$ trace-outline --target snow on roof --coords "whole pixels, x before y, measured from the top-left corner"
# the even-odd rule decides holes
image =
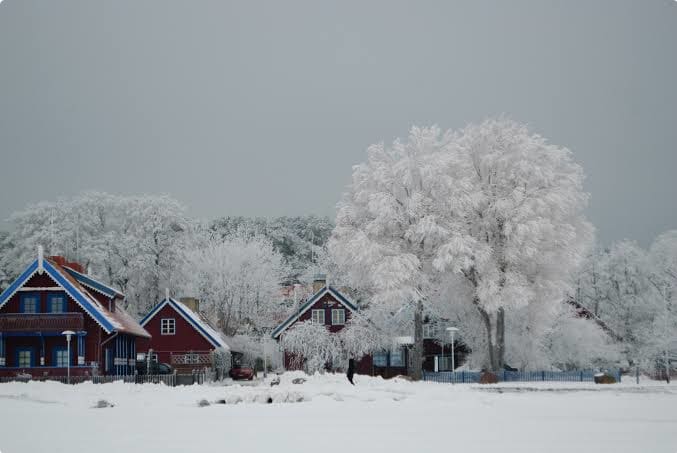
[[[170,297],[164,299],[151,310],[140,322],[141,326],[145,326],[164,306],[169,305],[185,319],[208,341],[216,348],[222,348],[230,351],[230,348],[223,338],[221,334],[214,329],[206,318],[200,314],[195,312],[187,306],[180,302]]]
[[[341,293],[341,292],[330,286],[326,286],[307,299],[307,300],[300,308],[299,310],[290,316],[273,331],[272,336],[274,338],[278,338],[280,334],[286,330],[317,302],[322,297],[326,294],[329,294],[340,303],[353,312],[359,310],[356,304],[346,296]]]
[[[64,268],[51,259],[43,258],[41,267],[37,258],[26,269],[0,296],[0,308],[35,274],[42,271],[51,277],[85,312],[91,316],[106,333],[118,332],[150,338],[150,334],[131,318],[122,308],[118,308],[115,313],[111,312],[105,307],[80,284],[77,279]]]

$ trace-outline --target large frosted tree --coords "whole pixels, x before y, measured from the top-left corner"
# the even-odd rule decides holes
[[[499,370],[505,363],[505,311],[529,307],[535,324],[554,316],[536,316],[539,312],[557,311],[566,292],[572,289],[572,274],[579,265],[592,239],[592,228],[583,215],[587,197],[582,188],[583,173],[568,150],[549,144],[544,138],[530,133],[525,126],[506,119],[497,119],[470,126],[456,133],[440,131],[437,127],[412,129],[407,143],[396,141],[392,146],[374,145],[368,149],[366,162],[354,167],[352,184],[340,203],[330,249],[336,260],[348,273],[352,284],[367,291],[372,303],[397,305],[417,303],[414,327],[414,369],[420,371],[422,338],[420,324],[423,300],[435,305],[470,303],[481,318],[485,330],[487,366]],[[439,288],[451,279],[458,283],[458,297],[441,300]]]
[[[186,258],[182,273],[183,277],[182,288],[185,293],[199,298],[202,302],[202,308],[220,330],[228,335],[262,333],[273,326],[278,302],[280,282],[286,277],[288,270],[281,255],[273,249],[272,241],[261,236],[248,234],[239,230],[227,237],[213,236],[206,238],[186,254]]]

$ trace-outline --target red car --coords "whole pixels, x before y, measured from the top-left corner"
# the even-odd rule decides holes
[[[235,367],[230,369],[229,376],[234,380],[253,380],[255,375],[255,371],[251,368],[247,367]]]

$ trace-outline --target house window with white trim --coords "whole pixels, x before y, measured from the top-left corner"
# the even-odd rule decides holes
[[[332,325],[344,325],[345,323],[345,310],[343,309],[332,309],[331,313],[332,321]]]
[[[66,310],[66,302],[64,294],[48,294],[48,311],[51,313],[64,313]]]
[[[33,362],[32,358],[33,354],[33,351],[29,349],[22,349],[17,351],[17,366],[20,368],[25,368],[32,367]]]
[[[173,318],[163,318],[165,319],[161,319],[161,335],[175,335],[176,331],[176,320]]]
[[[311,321],[314,323],[325,325],[325,313],[324,309],[313,309],[311,313]]]
[[[23,313],[39,313],[39,294],[22,294],[20,300],[20,311]]]
[[[67,348],[56,348],[54,351],[54,366],[57,367],[66,367],[68,364],[68,352]]]
[[[428,324],[423,324],[423,338],[426,339],[433,339],[438,338],[438,328],[437,324],[431,323],[426,323]]]

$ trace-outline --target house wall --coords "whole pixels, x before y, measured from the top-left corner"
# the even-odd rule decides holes
[[[331,309],[336,308],[345,309],[345,321],[348,322],[352,315],[352,312],[339,302],[329,293],[327,293],[312,305],[306,312],[302,314],[299,320],[295,321],[292,325],[298,322],[308,321],[312,319],[312,310],[321,309],[325,311],[325,324],[330,332],[335,333],[343,329],[346,325],[331,325]]]
[[[167,304],[159,311],[146,323],[144,327],[151,335],[151,339],[138,342],[138,352],[146,352],[151,349],[158,354],[158,361],[165,363],[170,363],[170,357],[172,353],[180,353],[204,351],[210,351],[214,350],[213,345],[208,341],[186,320],[171,305]],[[161,335],[161,318],[172,318],[176,320],[176,331],[175,335]]]

